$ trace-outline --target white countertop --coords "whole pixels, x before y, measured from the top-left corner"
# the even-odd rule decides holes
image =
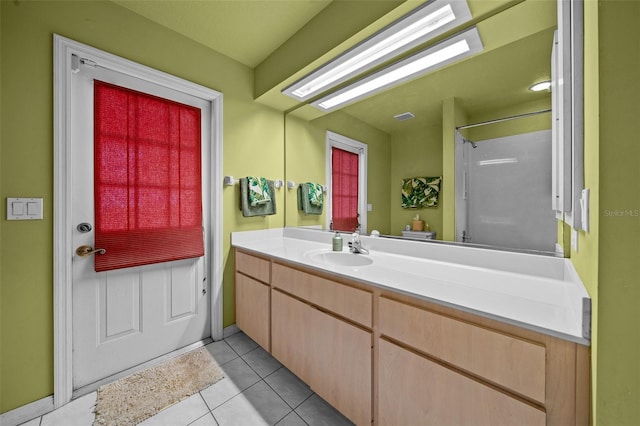
[[[422,242],[361,236],[362,244],[370,253],[354,255],[372,258],[373,264],[358,267],[334,265],[314,260],[312,254],[321,251],[331,252],[332,233],[315,229],[295,228],[281,228],[268,230],[232,233],[232,246],[265,255],[313,269],[328,272],[363,283],[405,294],[585,345],[590,345],[590,298],[568,259],[545,256]],[[345,252],[351,236],[343,235]]]

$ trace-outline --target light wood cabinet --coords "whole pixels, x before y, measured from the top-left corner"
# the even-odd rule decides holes
[[[273,267],[273,287],[294,295],[315,305],[369,328],[372,326],[372,308],[373,301],[372,292],[339,283],[339,282],[275,263]]]
[[[490,382],[498,384],[514,392],[528,397],[541,404],[545,403],[545,372],[546,350],[543,345],[498,332],[387,298],[381,297],[379,301],[380,314],[379,315],[380,333],[438,359],[483,378]]]
[[[236,315],[238,326],[333,406],[358,425],[490,425],[589,425],[589,348],[566,340],[392,291],[274,260],[236,252]]]
[[[271,332],[270,319],[270,261],[236,251],[235,291],[235,312],[236,324],[243,332],[268,351],[270,350],[270,336]]]
[[[513,426],[545,425],[545,412],[508,394],[495,389],[460,372],[455,371],[427,358],[389,342],[383,338],[379,340],[378,398],[379,416],[376,422],[381,425],[435,425]]]
[[[272,316],[271,322],[272,330],[272,355],[297,376],[306,383],[310,383],[308,355],[307,351],[309,335],[310,319],[310,306],[277,290],[272,290],[271,306]]]
[[[309,313],[309,337],[307,350],[309,363],[309,382],[313,390],[357,425],[370,425],[372,417],[372,333],[355,326],[311,307]]]
[[[252,255],[236,250],[235,253],[235,270],[262,282],[268,284],[271,282],[271,263],[269,260]]]
[[[272,355],[305,382],[320,396],[357,425],[370,425],[372,420],[372,332],[338,317],[333,312],[325,310],[328,305],[346,317],[355,317],[363,321],[371,320],[371,293],[337,283],[274,263],[271,313],[272,333]],[[348,311],[349,301],[356,307],[368,304],[369,311],[367,316],[352,315]],[[288,295],[282,289],[290,290]],[[316,287],[322,283],[323,289]],[[363,302],[362,297],[369,300]]]
[[[458,425],[503,424],[563,426],[589,424],[588,365],[589,352],[588,347],[509,324],[407,296],[385,291],[378,297],[377,334],[376,344],[378,355],[375,370],[378,378],[376,388],[378,392],[376,418],[379,425],[403,424],[422,417],[430,420],[420,424],[454,424]],[[427,381],[433,388],[426,389],[419,381]],[[393,396],[397,403],[390,403],[384,399]]]

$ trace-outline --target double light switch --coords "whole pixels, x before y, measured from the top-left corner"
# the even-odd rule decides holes
[[[43,219],[43,198],[7,198],[7,220],[32,220]]]

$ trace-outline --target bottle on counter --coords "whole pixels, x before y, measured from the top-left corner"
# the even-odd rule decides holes
[[[343,249],[343,240],[339,232],[336,232],[335,235],[332,240],[332,250],[335,251],[342,251]]]

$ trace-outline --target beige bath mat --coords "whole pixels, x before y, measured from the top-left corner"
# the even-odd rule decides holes
[[[97,391],[95,426],[135,425],[156,414],[163,409],[180,401],[220,380],[223,376],[219,367],[209,352],[203,347],[172,359],[164,363],[123,378],[117,381],[101,387]]]

